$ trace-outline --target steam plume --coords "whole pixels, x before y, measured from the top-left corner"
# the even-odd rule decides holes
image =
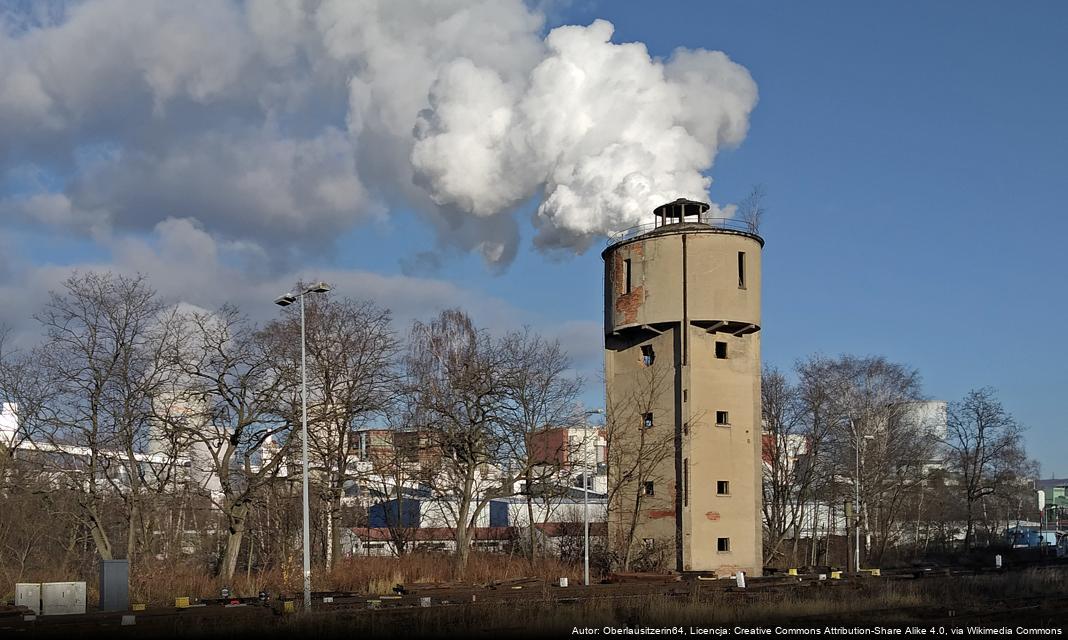
[[[613,43],[611,23],[559,27],[545,34],[541,16],[518,0],[339,0],[239,3],[90,0],[76,5],[49,5],[50,12],[0,14],[0,176],[36,184],[0,201],[0,211],[33,224],[67,226],[100,234],[116,229],[150,230],[169,217],[196,219],[207,233],[268,246],[299,240],[306,248],[321,246],[342,232],[395,206],[415,207],[436,226],[442,245],[480,251],[489,264],[508,264],[518,243],[514,208],[537,197],[538,247],[581,251],[597,236],[642,222],[654,206],[679,196],[709,200],[709,172],[720,148],[742,142],[758,92],[747,70],[716,51],[678,49],[666,61],[651,57],[643,43]]]

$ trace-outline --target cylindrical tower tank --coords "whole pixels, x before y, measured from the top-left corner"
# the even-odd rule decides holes
[[[760,307],[762,238],[745,221],[708,216],[709,204],[682,199],[655,208],[652,223],[617,234],[602,254],[605,264],[605,359],[609,484],[614,490],[609,517],[610,541],[636,565],[663,564],[678,570],[760,573],[761,557]]]

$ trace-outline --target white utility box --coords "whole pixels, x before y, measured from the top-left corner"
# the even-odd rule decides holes
[[[84,614],[86,610],[86,582],[58,582],[56,583],[42,583],[41,588],[41,615],[57,615]]]
[[[17,583],[15,586],[15,606],[23,606],[33,611],[34,614],[40,614],[41,610],[41,583]]]

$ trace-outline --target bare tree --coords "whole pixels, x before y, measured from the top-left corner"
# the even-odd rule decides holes
[[[170,316],[143,277],[129,277],[107,273],[75,274],[64,283],[64,292],[53,292],[44,309],[36,316],[46,332],[45,342],[34,352],[33,359],[43,368],[34,378],[50,388],[37,396],[38,403],[23,401],[25,421],[35,422],[48,456],[42,458],[55,463],[54,472],[67,479],[67,488],[78,496],[78,516],[90,532],[100,557],[110,559],[115,553],[104,515],[108,496],[118,496],[122,505],[122,519],[126,529],[126,558],[134,559],[153,527],[147,503],[150,496],[166,489],[173,479],[174,465],[149,456],[152,416],[151,398],[167,383],[168,369],[163,365],[162,354],[172,327]]]
[[[508,454],[507,435],[501,424],[507,396],[500,380],[507,362],[504,354],[486,332],[477,328],[464,312],[453,309],[444,311],[428,324],[413,323],[406,362],[409,386],[407,391],[412,397],[421,431],[426,432],[431,453],[426,458],[421,480],[431,491],[435,506],[455,531],[457,574],[462,575],[466,567],[473,530],[492,497],[511,494],[511,489],[497,475]]]
[[[828,508],[839,497],[851,497],[858,486],[860,490],[860,510],[855,525],[864,527],[868,547],[879,557],[899,536],[907,502],[924,480],[924,468],[934,455],[933,438],[911,419],[909,404],[923,398],[918,371],[877,356],[859,357],[844,355],[837,358],[813,357],[797,364],[803,419],[810,449],[808,462],[818,468],[811,479],[815,495],[820,495]],[[818,509],[820,502],[813,500],[812,507]],[[839,485],[842,480],[848,482],[848,488]]]
[[[45,433],[43,421],[53,393],[53,386],[48,378],[49,370],[40,363],[33,352],[26,353],[6,348],[7,331],[0,331],[0,404],[0,413],[9,424],[10,429],[0,433],[0,490],[10,487],[8,472],[18,450],[32,441],[35,436],[39,438]]]
[[[818,547],[819,523],[822,519],[821,508],[827,511],[828,518],[833,519],[832,510],[840,494],[836,475],[838,462],[835,435],[847,420],[846,409],[839,400],[845,393],[844,380],[835,374],[837,362],[818,355],[796,363],[795,368],[798,379],[796,390],[801,422],[800,430],[805,437],[805,456],[795,469],[804,476],[794,481],[799,488],[798,529],[793,537],[793,557],[797,562],[798,544],[804,527],[808,527],[812,542],[809,559],[810,564],[817,564],[819,560]]]
[[[763,185],[757,184],[752,187],[749,193],[738,205],[737,212],[738,218],[747,224],[753,233],[759,233],[763,217],[766,211],[765,203],[766,191]]]
[[[580,382],[568,376],[568,358],[559,346],[528,331],[513,333],[497,341],[475,326],[467,315],[458,310],[446,310],[428,324],[414,323],[406,363],[408,388],[420,432],[425,435],[430,454],[425,456],[422,483],[432,491],[436,506],[456,533],[458,572],[465,570],[473,529],[492,499],[514,496],[517,483],[527,477],[534,460],[528,445],[532,436],[552,426],[575,424],[575,402]]]
[[[642,513],[650,499],[648,487],[663,486],[674,481],[674,477],[666,475],[669,465],[664,464],[674,453],[674,429],[651,425],[649,418],[665,414],[669,408],[660,404],[664,386],[670,383],[667,368],[654,366],[642,369],[633,394],[628,397],[606,397],[606,419],[605,423],[606,455],[609,472],[607,492],[610,545],[618,565],[629,571],[638,551],[635,544]]]
[[[228,531],[226,546],[220,566],[220,574],[231,580],[236,568],[250,507],[257,493],[274,479],[283,464],[295,432],[296,416],[283,414],[280,400],[292,391],[293,373],[279,369],[280,356],[269,349],[270,342],[234,308],[226,306],[214,313],[192,312],[183,317],[181,336],[174,344],[173,362],[182,375],[157,412],[159,419],[181,439],[201,452],[194,464],[199,464],[213,503],[223,513]]]
[[[933,456],[932,440],[909,417],[909,403],[923,398],[919,374],[916,370],[878,356],[860,357],[845,355],[833,360],[824,360],[820,370],[831,400],[829,411],[837,423],[828,433],[837,476],[848,478],[852,486],[860,485],[860,511],[857,524],[865,529],[866,544],[879,558],[896,536],[907,498],[923,480],[923,467]]]
[[[811,488],[819,468],[812,464],[811,435],[806,429],[804,406],[798,390],[776,368],[765,365],[762,372],[761,392],[762,414],[764,429],[762,447],[763,469],[763,498],[762,511],[765,530],[764,561],[766,565],[782,553],[781,548],[788,535],[792,535],[796,544],[806,504],[811,498]]]
[[[570,374],[570,360],[557,341],[546,340],[528,329],[506,335],[501,345],[506,358],[502,384],[507,399],[502,412],[505,452],[514,467],[514,475],[522,477],[529,524],[527,547],[529,561],[533,562],[537,550],[534,509],[536,500],[543,500],[547,518],[550,504],[566,493],[560,486],[561,472],[572,472],[573,462],[569,464],[576,455],[585,455],[587,442],[573,444],[568,440],[561,442],[555,452],[532,446],[552,430],[572,428],[582,423],[584,417],[578,409],[577,400],[582,387],[582,380]],[[584,482],[588,479],[589,469],[582,469]]]
[[[325,563],[329,568],[340,551],[340,527],[345,484],[352,478],[350,467],[358,442],[357,430],[385,410],[397,377],[394,361],[399,344],[392,329],[390,313],[371,302],[315,296],[307,299],[306,322],[309,422],[309,449],[320,486],[326,521]],[[272,349],[284,361],[283,370],[299,375],[300,357],[300,311],[289,307],[285,319],[268,324],[263,334],[272,342]],[[296,416],[300,413],[300,394],[292,394],[286,414]],[[289,382],[289,388],[296,390],[301,382],[298,378]]]
[[[947,413],[947,432],[945,444],[949,452],[948,461],[950,470],[958,476],[966,507],[965,548],[971,548],[975,536],[976,508],[986,498],[1011,488],[1012,482],[1025,473],[1026,458],[1023,454],[1022,441],[1023,429],[1005,409],[990,387],[970,391],[962,400],[951,404]]]
[[[405,378],[396,380],[392,401],[386,413],[384,427],[368,429],[361,431],[356,477],[366,498],[368,530],[376,523],[383,524],[391,539],[393,553],[402,556],[411,550],[420,525],[407,509],[414,494],[421,492],[420,486],[426,467],[436,465],[436,455],[429,443],[429,437],[425,429],[421,429],[420,414],[416,397],[409,392],[411,385]]]

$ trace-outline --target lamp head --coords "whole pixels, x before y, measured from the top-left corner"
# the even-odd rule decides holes
[[[319,282],[312,285],[306,289],[304,293],[324,293],[328,292],[333,288],[325,282]]]
[[[275,304],[283,307],[288,306],[296,301],[296,297],[290,293],[287,293],[282,295],[275,299]]]

